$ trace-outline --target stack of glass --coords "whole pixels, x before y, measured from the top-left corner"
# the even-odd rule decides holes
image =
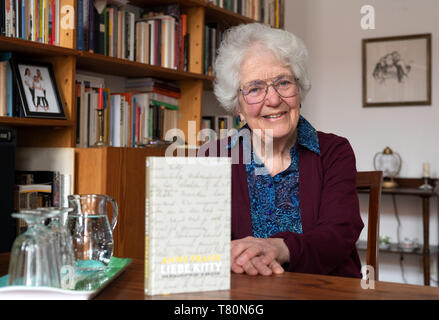
[[[72,238],[66,228],[67,216],[68,212],[74,210],[71,208],[50,208],[41,208],[30,210],[23,210],[17,213],[11,215],[16,218],[24,219],[28,226],[27,231],[17,237],[12,245],[9,269],[9,285],[22,286],[43,286],[59,288],[67,288],[71,289],[72,277],[74,273],[74,267],[75,261],[73,249]],[[47,220],[50,219],[50,223],[46,225]]]

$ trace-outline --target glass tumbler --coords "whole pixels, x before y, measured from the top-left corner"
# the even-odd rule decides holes
[[[58,263],[59,250],[57,245],[55,233],[49,228],[45,224],[46,219],[51,218],[58,214],[54,212],[47,212],[36,210],[24,210],[17,213],[13,213],[12,217],[24,219],[28,226],[27,231],[17,237],[12,246],[9,267],[9,285],[28,286],[37,286],[60,287],[60,267]]]
[[[74,209],[72,208],[50,207],[37,208],[37,210],[57,214],[52,217],[48,226],[51,230],[55,233],[59,251],[59,259],[58,263],[59,263],[61,270],[62,274],[64,269],[71,267],[73,268],[75,264],[75,260],[73,248],[73,242],[72,237],[70,233],[66,227],[67,221],[67,217],[68,213]]]

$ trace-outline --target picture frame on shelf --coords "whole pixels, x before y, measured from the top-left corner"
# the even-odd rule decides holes
[[[13,59],[12,62],[16,84],[18,91],[18,102],[21,113],[23,117],[38,118],[43,118],[66,119],[65,114],[54,74],[53,67],[50,63],[30,61],[18,59]]]
[[[417,34],[415,35],[395,36],[391,37],[371,38],[362,40],[362,63],[363,107],[408,106],[420,106],[431,105],[431,34]]]

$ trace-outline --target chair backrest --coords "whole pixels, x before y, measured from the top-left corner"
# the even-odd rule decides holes
[[[382,171],[369,171],[365,172],[357,172],[357,189],[369,189],[369,198],[367,242],[366,264],[371,266],[374,268],[375,276],[375,280],[378,280],[378,264],[379,242],[379,214],[382,185]]]

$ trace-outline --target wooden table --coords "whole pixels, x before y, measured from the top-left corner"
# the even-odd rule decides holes
[[[363,289],[361,285],[361,279],[346,278],[340,277],[286,272],[285,274],[266,277],[262,276],[252,276],[237,274],[231,274],[231,289],[219,291],[152,296],[145,296],[143,289],[144,264],[142,260],[133,259],[133,261],[121,275],[111,283],[99,294],[94,298],[100,300],[224,300],[354,300],[379,300],[383,299],[392,300],[424,300],[439,299],[439,288],[435,287],[376,281],[374,289]],[[8,255],[0,253],[0,276],[7,274],[8,262]]]
[[[234,300],[244,300],[287,299],[373,299],[439,299],[439,288],[435,287],[401,284],[386,282],[375,282],[375,289],[362,289],[360,279],[356,279],[339,277],[296,273],[287,273],[269,277],[232,274],[230,290],[195,293],[175,294],[163,296],[144,296],[143,290],[144,262],[135,258],[132,263],[123,274],[98,295],[95,299],[138,299],[159,300],[168,299],[191,300],[209,299]]]

